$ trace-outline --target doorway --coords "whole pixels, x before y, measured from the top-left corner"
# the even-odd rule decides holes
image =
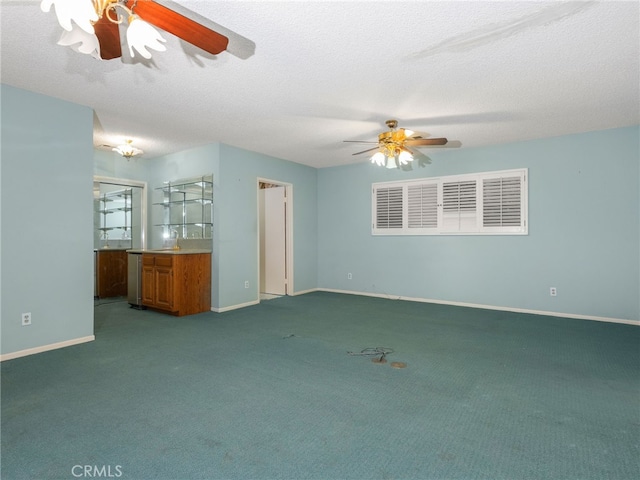
[[[94,216],[94,300],[99,300],[115,298],[120,299],[128,295],[128,250],[146,248],[147,187],[145,182],[98,176],[94,176],[93,186]]]
[[[258,179],[258,183],[259,263],[259,290],[260,300],[266,300],[289,294],[293,291],[292,264],[292,185],[276,181],[264,179]]]

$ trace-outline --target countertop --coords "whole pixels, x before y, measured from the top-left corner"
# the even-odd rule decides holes
[[[204,254],[213,253],[208,249],[198,249],[182,248],[180,249],[128,249],[127,252],[137,254],[167,254],[174,255],[197,254]]]

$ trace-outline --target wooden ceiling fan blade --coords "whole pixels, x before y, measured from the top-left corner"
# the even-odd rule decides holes
[[[368,152],[379,149],[381,147],[377,146],[376,147],[362,151],[355,153],[351,154],[353,155],[357,155]]]
[[[229,40],[228,38],[170,9],[160,4],[150,0],[127,0],[126,4],[128,8],[132,9],[133,13],[139,15],[143,20],[184,40],[212,54],[218,54],[227,49]]]
[[[443,145],[447,144],[448,140],[445,138],[430,138],[428,139],[423,138],[419,139],[408,139],[405,143],[405,145],[414,147],[418,146]]]
[[[370,144],[377,144],[380,142],[370,141],[364,141],[350,140],[346,140],[342,142],[349,143],[353,143]]]
[[[102,59],[107,60],[121,57],[122,53],[119,29],[119,25],[108,20],[104,14],[94,25],[95,35],[97,36],[100,46],[100,55]]]

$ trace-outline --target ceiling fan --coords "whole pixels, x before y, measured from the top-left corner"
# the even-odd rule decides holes
[[[447,144],[448,140],[445,138],[424,138],[412,131],[407,129],[397,127],[398,121],[392,119],[385,122],[389,130],[378,135],[378,142],[368,141],[347,140],[344,142],[355,143],[377,143],[375,147],[352,154],[357,155],[377,150],[371,157],[371,162],[377,165],[389,168],[398,168],[405,165],[414,160],[414,156],[419,154],[414,149],[415,147],[434,146],[441,146]]]
[[[42,0],[41,9],[47,13],[54,4],[59,23],[65,30],[58,44],[74,47],[75,50],[106,60],[122,57],[122,50],[120,40],[120,25],[126,22],[121,12],[127,15],[127,25],[126,36],[131,56],[135,56],[134,50],[146,59],[152,58],[148,48],[158,51],[165,51],[164,40],[153,25],[182,39],[201,49],[214,55],[226,50],[229,40],[226,36],[220,34],[152,0]]]

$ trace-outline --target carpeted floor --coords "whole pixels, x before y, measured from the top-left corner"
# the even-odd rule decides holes
[[[631,326],[317,292],[265,301],[258,305],[221,314],[209,313],[179,318],[129,308],[125,302],[97,304],[94,323],[97,341],[2,363],[2,479],[64,479],[105,477],[132,479],[640,479],[640,328]],[[392,348],[385,364],[374,364],[370,357],[347,355],[371,346]],[[391,368],[392,361],[406,362],[406,369]]]

